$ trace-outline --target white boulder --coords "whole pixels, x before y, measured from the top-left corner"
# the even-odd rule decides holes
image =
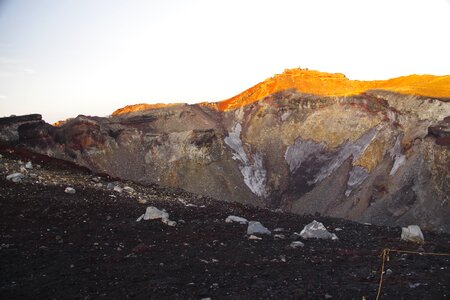
[[[422,232],[419,226],[417,225],[410,225],[407,227],[403,227],[402,230],[401,236],[401,240],[417,243],[422,244],[424,243],[424,237]]]
[[[251,221],[248,223],[247,234],[248,235],[261,234],[265,234],[270,235],[271,233],[271,231],[262,225],[260,222],[256,221]]]
[[[302,231],[300,232],[300,236],[304,239],[316,238],[317,239],[329,239],[336,240],[339,238],[333,233],[328,232],[324,225],[321,223],[314,220],[314,221],[304,227]]]
[[[237,216],[232,215],[228,216],[225,220],[226,223],[233,223],[233,222],[241,224],[247,224],[248,222],[248,220],[244,218]]]
[[[160,210],[157,208],[152,206],[148,206],[146,210],[145,214],[141,215],[137,220],[137,222],[141,221],[142,219],[144,220],[148,220],[161,219],[162,222],[170,226],[175,226],[177,222],[169,220],[169,214],[164,210]]]

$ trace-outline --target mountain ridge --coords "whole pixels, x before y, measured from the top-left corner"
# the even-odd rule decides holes
[[[276,93],[291,89],[295,89],[298,92],[320,96],[346,96],[357,95],[372,90],[383,90],[405,94],[441,99],[445,101],[450,101],[450,75],[441,75],[441,76],[426,74],[421,75],[415,74],[407,75],[384,80],[351,80],[341,73],[331,73],[305,69],[296,68],[292,69],[286,69],[283,73],[275,75],[261,82],[230,98],[216,102],[203,102],[198,104],[211,107],[221,111],[236,109],[252,103],[270,95]],[[179,104],[180,103],[156,104],[143,104],[128,105],[113,112],[113,116],[149,109],[156,109]]]

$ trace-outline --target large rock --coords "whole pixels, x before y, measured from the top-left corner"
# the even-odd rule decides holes
[[[334,233],[330,233],[323,224],[315,220],[308,224],[304,227],[300,233],[300,236],[304,239],[309,239],[313,238],[318,239],[328,239],[337,240],[338,238]]]
[[[147,207],[146,212],[137,219],[137,223],[143,219],[144,220],[152,220],[159,219],[164,223],[170,226],[175,226],[177,222],[169,220],[169,214],[164,210],[160,210],[157,208],[152,206],[148,206],[150,207]]]
[[[405,241],[412,242],[420,244],[424,244],[424,237],[422,232],[419,226],[415,225],[409,225],[408,227],[404,227],[402,228],[401,239]]]
[[[249,223],[248,221],[247,235],[263,234],[264,235],[271,235],[271,231],[262,225],[260,222],[256,221],[250,221]]]
[[[19,142],[19,133],[18,131],[19,127],[25,124],[45,124],[42,120],[42,116],[38,114],[31,114],[33,115],[15,116],[0,118],[0,145],[3,144],[9,145],[13,144],[14,145]]]

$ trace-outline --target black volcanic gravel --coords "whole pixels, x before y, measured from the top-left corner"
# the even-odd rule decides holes
[[[208,298],[215,299],[364,299],[375,299],[380,276],[381,261],[380,254],[384,248],[402,249],[416,251],[420,246],[400,241],[401,229],[360,224],[348,221],[317,216],[299,216],[216,201],[181,191],[156,187],[141,187],[142,191],[149,190],[153,195],[147,204],[140,204],[131,196],[73,183],[77,194],[65,194],[63,185],[46,185],[28,180],[18,184],[6,181],[3,173],[0,180],[0,299],[7,299],[197,299]],[[450,297],[450,257],[439,257],[392,253],[386,267],[390,274],[385,276],[381,299],[444,299]],[[290,236],[315,219],[324,223],[330,231],[338,235],[339,241],[306,240],[303,248],[292,249]],[[224,223],[225,218],[231,214],[262,222],[268,229],[283,228],[286,239],[276,239],[272,236],[265,236],[260,240],[249,240],[246,234],[246,225]],[[166,209],[171,219],[178,222],[177,227],[170,227],[157,220],[135,222],[149,204]],[[450,235],[425,232],[426,244],[421,247],[427,252],[450,252]],[[197,206],[186,206],[183,201]],[[54,176],[64,176],[55,171]]]

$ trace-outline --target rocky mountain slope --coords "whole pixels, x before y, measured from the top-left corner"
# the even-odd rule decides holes
[[[342,75],[303,70],[288,70],[282,74],[269,79],[233,98],[217,103],[205,103],[193,105],[181,104],[157,106],[131,106],[117,111],[109,118],[79,116],[55,127],[33,117],[28,121],[6,118],[0,121],[0,134],[4,143],[23,147],[58,158],[70,160],[95,171],[145,184],[154,183],[180,188],[217,199],[280,209],[300,214],[312,213],[377,224],[392,225],[418,224],[427,229],[450,231],[450,177],[449,173],[450,117],[450,76],[410,76],[384,81],[365,82],[348,80]]]
[[[73,164],[15,148],[0,147],[0,299],[7,299],[208,299],[375,299],[382,271],[380,254],[384,248],[396,249],[424,253],[450,253],[450,234],[424,231],[425,243],[421,245],[400,240],[401,229],[397,227],[384,227],[319,216],[290,214],[233,203],[227,203],[173,188],[166,188],[156,185],[141,185],[90,172]],[[391,252],[386,263],[380,299],[448,299],[450,285],[450,257]],[[300,238],[302,228],[314,220],[322,222],[328,231],[336,235],[338,240]],[[231,214],[261,223],[273,233],[249,235],[247,224],[226,223]],[[157,219],[136,221],[149,205],[164,210],[175,224],[164,223]],[[17,182],[6,180],[7,176],[19,172],[24,176]]]

